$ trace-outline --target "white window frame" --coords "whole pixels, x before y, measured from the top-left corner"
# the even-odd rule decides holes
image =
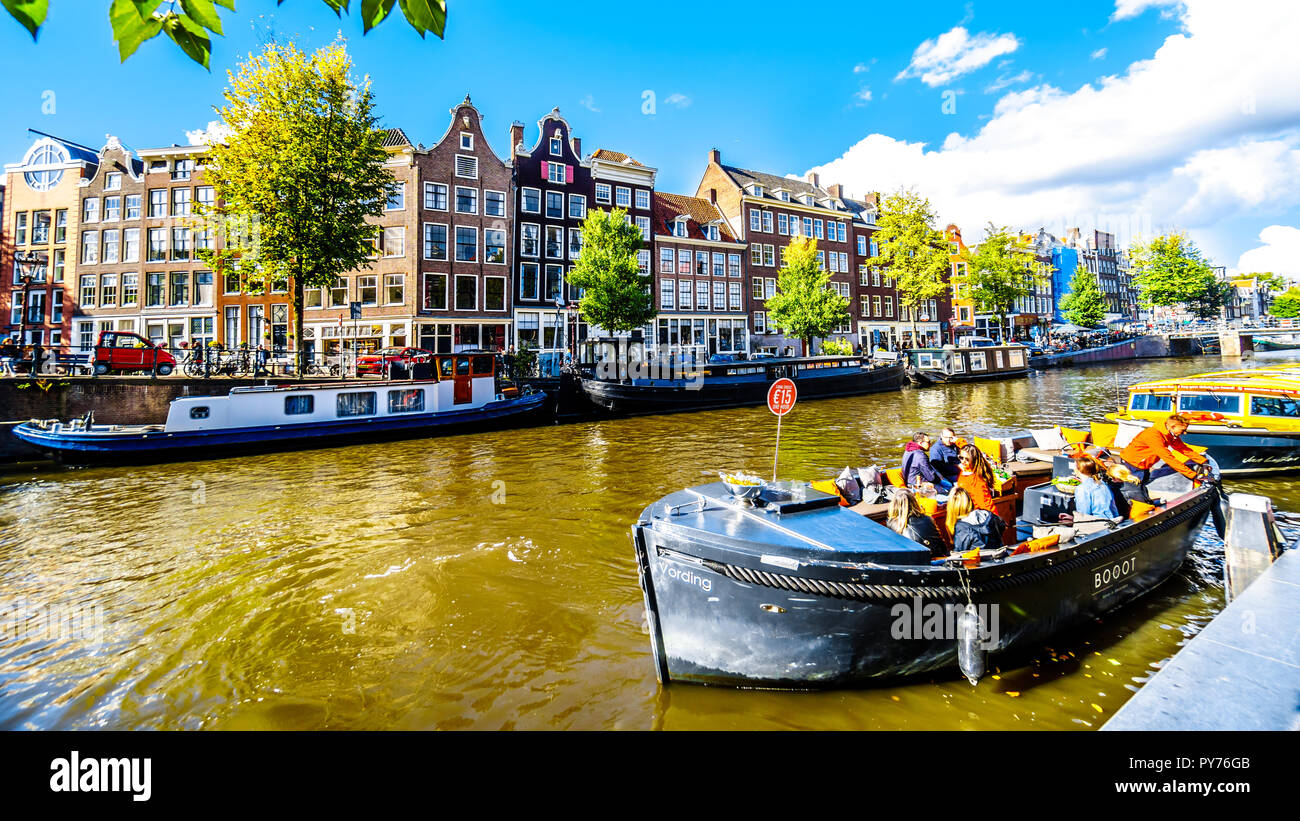
[[[587,212],[586,196],[581,194],[576,194],[570,193],[568,196],[568,218],[573,219],[585,219]],[[575,205],[579,206],[579,213],[575,215],[574,210]]]
[[[595,199],[598,204],[610,204],[612,201],[612,186],[607,183],[596,182],[594,189]],[[605,195],[602,198],[602,189]]]
[[[503,313],[509,310],[509,278],[504,276],[483,276],[483,311],[488,312],[498,312]],[[487,287],[487,283],[492,280],[499,280],[502,284],[502,303],[500,308],[494,308],[489,305],[487,296],[488,292]]]
[[[526,187],[520,188],[520,212],[530,214],[541,214],[543,206],[542,190],[540,188]],[[527,194],[535,191],[537,207],[531,210],[526,208]]]
[[[460,150],[470,151],[474,150],[474,135],[470,132],[460,132]]]
[[[508,213],[508,204],[506,192],[490,189],[482,189],[483,198],[482,196],[483,215],[488,216],[505,218]],[[489,201],[487,194],[498,194],[501,198],[501,213],[492,213],[487,210]]]
[[[456,197],[455,198],[457,205],[453,208],[455,214],[478,215],[479,211],[479,189],[475,187],[457,185],[455,188]],[[474,210],[461,210],[459,206],[461,196],[461,192],[472,192],[473,196],[472,204]]]
[[[446,223],[426,222],[421,225],[423,225],[421,235],[421,248],[420,252],[422,260],[437,262],[449,262],[451,255],[451,240],[450,225]],[[444,257],[440,259],[435,257],[426,256],[426,239],[427,227],[440,226],[444,228]]]
[[[424,201],[423,206],[425,210],[430,210],[446,212],[450,210],[450,186],[444,183],[432,182],[426,182],[424,186]],[[441,208],[434,207],[428,204],[432,199],[431,195],[437,187],[441,187],[445,206]]]
[[[457,178],[468,179],[478,179],[478,160],[477,156],[456,154],[454,164],[454,173]],[[473,174],[465,174],[461,173],[462,161],[468,166],[472,164]]]
[[[648,210],[651,208],[650,197],[650,192],[644,189],[635,189],[634,196],[635,208],[639,210]]]

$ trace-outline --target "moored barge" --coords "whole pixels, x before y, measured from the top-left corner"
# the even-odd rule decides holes
[[[472,431],[505,424],[516,425],[543,418],[547,407],[546,395],[527,388],[502,390],[496,381],[494,356],[460,354],[435,357],[434,379],[317,384],[305,383],[232,388],[227,396],[183,397],[172,401],[164,425],[94,425],[92,416],[69,421],[34,420],[15,427],[12,434],[58,461],[73,465],[139,463],[223,457],[241,453],[348,445],[373,440],[417,437],[443,433]]]
[[[923,348],[906,351],[907,376],[914,384],[923,385],[970,382],[1027,376],[1031,371],[1028,348],[1018,345],[1003,346]]]
[[[851,396],[899,389],[904,384],[903,364],[871,362],[855,356],[823,356],[817,357],[757,359],[677,368],[659,378],[619,378],[620,374],[611,374],[609,378],[583,378],[582,387],[591,402],[608,411],[619,414],[641,414],[699,410],[764,404],[771,382],[787,377],[795,382],[800,400]]]

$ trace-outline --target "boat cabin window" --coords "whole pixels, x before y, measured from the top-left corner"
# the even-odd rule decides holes
[[[1008,353],[1008,355],[1011,367],[1016,368],[1021,368],[1025,366],[1025,352],[1022,350],[1013,350]]]
[[[948,356],[948,360],[950,364],[950,372],[956,374],[965,373],[965,359],[960,352],[949,352]]]
[[[1237,395],[1193,394],[1180,394],[1178,403],[1180,411],[1195,411],[1214,412],[1224,414],[1239,414],[1241,406],[1241,397]]]
[[[1287,397],[1251,396],[1250,401],[1250,409],[1251,415],[1262,416],[1292,418],[1300,418],[1300,402],[1293,398]]]
[[[450,357],[446,357],[438,359],[438,369],[440,378],[451,378],[454,374],[454,360]]]
[[[455,363],[456,371],[456,375],[461,376],[466,376],[470,374],[470,357],[466,356],[456,357]]]
[[[916,356],[917,368],[928,369],[936,367],[931,353],[918,353]]]
[[[972,351],[969,355],[971,371],[983,371],[987,369],[986,357],[986,353],[982,351]]]
[[[1003,351],[999,350],[995,352],[995,360],[997,369],[1001,370],[1005,368],[1003,355]]]
[[[1167,411],[1172,410],[1172,396],[1168,395],[1142,394],[1134,394],[1131,399],[1130,410]]]
[[[190,413],[189,414],[191,419],[206,419],[210,417],[210,408],[207,406],[198,406],[190,409]]]
[[[302,415],[314,413],[314,396],[310,395],[290,395],[285,397],[285,415]]]
[[[352,392],[337,394],[337,417],[345,417],[372,415],[376,413],[376,392]]]
[[[493,372],[493,357],[489,356],[475,356],[473,359],[473,374],[476,376],[490,376]]]
[[[424,389],[407,389],[403,390],[388,390],[388,413],[422,412],[425,406],[424,399]]]

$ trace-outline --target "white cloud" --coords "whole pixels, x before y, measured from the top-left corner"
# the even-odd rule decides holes
[[[985,88],[985,93],[994,93],[1012,85],[1017,85],[1029,82],[1033,79],[1034,75],[1031,71],[1026,70],[1014,76],[1008,75],[1001,75],[995,81]]]
[[[1271,272],[1290,278],[1300,277],[1300,228],[1282,225],[1270,225],[1260,232],[1259,239],[1263,244],[1247,251],[1240,256],[1236,268],[1240,272]]]
[[[589,93],[580,101],[580,105],[596,113],[600,113],[601,109],[595,103],[593,95]]]
[[[692,98],[680,93],[674,93],[665,98],[664,103],[675,106],[679,108],[684,108],[690,106],[692,102]]]
[[[1091,59],[1101,59],[1105,57],[1108,50],[1105,46],[1096,50],[1091,53]]]
[[[853,73],[855,74],[864,73],[870,71],[871,67],[877,62],[877,58],[872,58],[871,62],[863,63],[859,63],[853,67]]]
[[[872,93],[869,87],[863,87],[854,95],[855,105],[860,106],[865,105],[871,101],[872,97]]]
[[[854,193],[913,187],[930,198],[944,220],[974,229],[990,221],[1029,228],[1096,227],[1116,229],[1122,241],[1167,228],[1207,229],[1233,216],[1273,219],[1300,201],[1300,94],[1276,78],[1300,76],[1300,17],[1291,11],[1292,0],[1187,0],[1180,10],[1183,31],[1167,38],[1151,58],[1131,64],[1123,73],[1069,91],[1045,84],[1005,94],[997,101],[991,118],[972,134],[950,133],[938,146],[902,141],[880,134],[869,134],[835,160],[815,168],[826,182],[841,182]],[[1244,244],[1229,249],[1205,247],[1210,254],[1235,255]]]
[[[1179,6],[1183,0],[1116,0],[1116,8],[1111,17],[1111,21],[1116,21],[1131,18],[1138,16],[1148,8],[1165,7],[1164,16],[1171,13],[1168,7]]]
[[[936,38],[926,40],[917,47],[909,64],[895,79],[900,80],[910,77],[920,77],[922,82],[932,87],[943,85],[961,76],[983,67],[998,57],[1016,51],[1021,43],[1013,34],[998,35],[987,33],[979,33],[972,36],[963,26],[957,26]]]
[[[210,145],[214,142],[224,142],[231,133],[228,127],[222,121],[210,121],[205,128],[185,131],[187,139],[189,145]]]

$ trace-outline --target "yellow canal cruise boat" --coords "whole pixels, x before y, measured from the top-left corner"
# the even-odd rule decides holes
[[[1121,446],[1141,429],[1161,421],[1176,411],[1189,418],[1190,426],[1182,438],[1187,444],[1209,449],[1225,475],[1239,475],[1300,470],[1300,367],[1293,364],[1252,369],[1228,370],[1132,384],[1125,409],[1106,418],[1122,424],[1116,443]]]

